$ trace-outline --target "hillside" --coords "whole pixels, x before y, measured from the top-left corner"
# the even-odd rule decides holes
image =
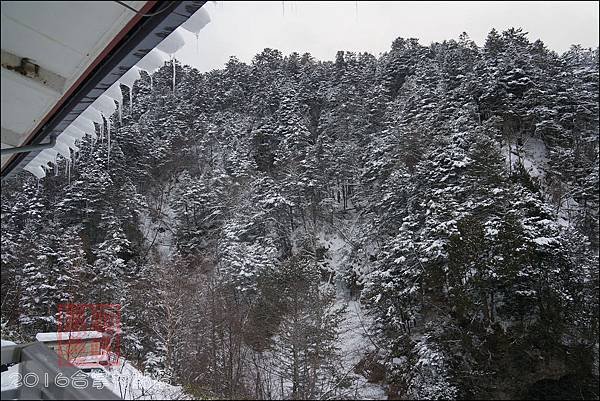
[[[41,331],[55,331],[57,304],[68,302],[122,304],[122,354],[148,375],[182,385],[186,393],[199,398],[262,399],[439,399],[456,398],[497,399],[598,398],[598,162],[598,51],[575,46],[561,56],[547,49],[541,41],[530,42],[523,30],[492,31],[481,48],[466,36],[425,46],[414,39],[397,38],[381,56],[338,51],[335,61],[317,61],[309,54],[284,54],[267,48],[246,65],[232,57],[224,69],[204,73],[170,61],[151,78],[143,74],[130,95],[123,86],[124,106],[103,126],[97,126],[98,140],[81,142],[79,152],[38,181],[24,171],[2,186],[2,338],[26,341]]]

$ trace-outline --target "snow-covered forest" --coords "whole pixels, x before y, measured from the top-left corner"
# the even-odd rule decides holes
[[[598,162],[598,51],[575,46],[560,56],[518,29],[490,33],[481,48],[466,36],[425,46],[414,39],[397,38],[385,54],[338,52],[334,61],[321,62],[308,55],[265,49],[247,65],[232,57],[224,69],[204,73],[169,61],[151,78],[145,73],[130,93],[125,86],[123,110],[97,129],[98,141],[84,141],[70,163],[64,160],[41,181],[24,171],[2,184],[1,244],[2,339],[31,342],[38,331],[56,331],[57,305],[65,302],[122,304],[122,355],[147,375],[181,385],[190,397],[236,399],[425,399],[598,398]]]

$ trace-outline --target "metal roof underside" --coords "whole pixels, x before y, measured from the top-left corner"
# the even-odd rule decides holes
[[[202,1],[179,1],[167,2],[145,1],[126,1],[128,5],[141,12],[136,13],[115,2],[95,1],[62,1],[54,2],[32,1],[1,1],[1,37],[2,57],[1,80],[1,147],[5,148],[45,143],[50,135],[56,136],[110,86],[138,61],[206,3]],[[27,164],[38,152],[2,156],[1,162],[3,179]]]

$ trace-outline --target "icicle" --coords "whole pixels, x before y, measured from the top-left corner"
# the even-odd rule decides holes
[[[115,100],[119,106],[119,120],[121,124],[122,122],[121,118],[122,114],[121,111],[121,107],[123,103],[123,95],[121,89],[119,80],[112,85],[105,91],[104,95],[113,100],[113,107]],[[104,103],[108,103],[100,110],[102,111],[107,108],[108,108],[107,112],[112,108],[110,104],[105,99]]]
[[[172,32],[162,41],[156,47],[161,51],[169,55],[173,55],[185,45],[185,40],[179,30],[184,28],[178,28]],[[141,67],[139,62],[137,66]],[[144,59],[140,60],[141,63]]]
[[[132,115],[133,107],[133,96],[132,94],[133,90],[133,86],[131,87],[129,87],[129,92],[130,110],[130,115]]]
[[[157,46],[160,50],[166,53],[170,56],[172,62],[173,74],[172,82],[173,88],[173,93],[175,93],[176,77],[176,64],[174,54],[185,45],[185,41],[179,30],[175,30]]]
[[[197,34],[209,23],[211,22],[210,16],[207,11],[203,7],[195,13],[185,22],[181,26],[181,28],[186,30],[192,33]]]
[[[67,169],[68,185],[70,185],[71,177],[71,168],[70,164],[71,162],[69,158],[67,161]]]
[[[122,125],[122,100],[119,104],[118,115],[119,113],[119,123],[121,127]]]
[[[157,48],[152,50],[137,63],[135,67],[138,70],[142,70],[148,73],[150,80],[150,88],[152,92],[153,86],[153,74],[162,67],[169,57],[162,51]],[[176,46],[170,50],[175,49],[176,52]],[[139,78],[139,71],[138,76]]]
[[[57,154],[55,156],[54,160],[55,172],[55,176],[58,176],[59,174],[58,156],[58,151]]]
[[[110,118],[108,118],[107,121],[107,146],[108,144],[107,159],[109,165],[110,163],[110,159],[111,141],[111,137],[110,122]]]
[[[76,124],[71,124],[63,131],[64,137],[68,136],[74,138],[73,145],[75,145],[75,141],[79,141],[80,140],[85,136],[85,132],[74,125]]]
[[[94,107],[90,106],[80,115],[94,122],[99,123],[102,121],[102,115],[100,111]]]
[[[129,90],[130,114],[132,113],[133,95],[133,88],[136,80],[140,78],[140,68],[134,66],[122,76],[119,80],[119,84],[126,86]],[[121,106],[123,105],[121,102]]]
[[[50,164],[55,163],[55,161],[56,151],[52,149],[47,149],[41,152],[33,159],[34,163],[38,164],[43,167],[44,171],[44,177],[48,171],[49,173],[50,166],[48,166],[49,162]]]
[[[93,150],[97,141],[98,137],[96,133],[96,127],[94,123],[94,134],[95,135],[91,136],[90,149],[90,151]]]
[[[103,94],[95,100],[92,104],[96,109],[100,111],[103,116],[101,130],[102,143],[104,143],[104,119],[106,119],[108,131],[107,134],[110,135],[110,119],[116,110],[115,99]]]
[[[75,119],[72,125],[82,131],[86,134],[91,136],[92,138],[96,137],[96,128],[94,122],[90,120],[83,116],[79,116],[79,117]]]
[[[42,178],[46,176],[45,171],[41,165],[42,164],[37,164],[37,165],[35,169],[37,173],[37,175],[36,176],[41,179]]]
[[[60,135],[58,139],[57,137],[57,143],[54,148],[59,153],[66,159],[70,155],[70,151],[68,146],[64,141],[60,140]]]
[[[172,82],[173,90],[173,94],[175,94],[176,75],[176,68],[175,59],[173,56],[172,61],[173,73]]]

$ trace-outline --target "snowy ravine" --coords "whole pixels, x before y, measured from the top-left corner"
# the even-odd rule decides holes
[[[341,392],[339,396],[355,399],[387,399],[387,394],[386,390],[380,383],[371,383],[362,375],[355,372],[356,368],[367,355],[376,351],[375,345],[371,342],[369,331],[368,333],[369,322],[366,318],[360,302],[341,298],[337,300],[337,303],[345,305],[346,308],[340,328],[339,342],[338,345],[342,360],[343,366],[347,370],[343,372],[352,383],[346,392]]]
[[[338,396],[356,399],[387,399],[387,391],[381,383],[370,383],[366,377],[359,373],[359,365],[364,364],[370,355],[376,354],[377,350],[369,331],[372,321],[368,318],[360,301],[352,299],[350,292],[340,278],[347,262],[351,245],[343,238],[352,238],[357,231],[357,218],[350,212],[351,218],[336,221],[336,228],[334,232],[320,232],[318,236],[320,245],[328,249],[327,254],[327,263],[330,270],[335,273],[336,300],[333,309],[345,309],[339,329],[339,335],[337,343],[343,369],[341,373],[344,378],[351,383],[346,390],[339,390]]]
[[[175,216],[172,207],[172,195],[171,193],[172,185],[169,181],[164,188],[158,188],[158,194],[148,197],[146,201],[148,207],[140,214],[140,227],[145,238],[146,254],[146,258],[150,253],[155,252],[161,261],[165,262],[169,260],[172,254],[174,248],[173,227],[175,223]]]

